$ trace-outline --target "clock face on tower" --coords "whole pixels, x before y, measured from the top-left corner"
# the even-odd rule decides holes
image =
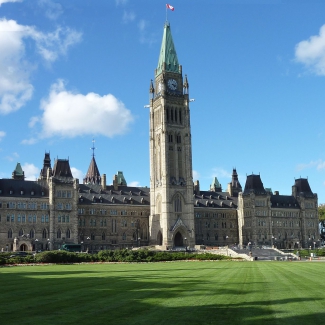
[[[168,88],[173,91],[175,91],[177,88],[177,81],[174,79],[169,79],[167,85],[168,83]]]

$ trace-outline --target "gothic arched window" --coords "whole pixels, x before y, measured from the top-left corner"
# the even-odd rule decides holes
[[[174,199],[174,212],[182,212],[182,202],[180,194],[177,194]]]
[[[61,238],[61,229],[58,229],[57,232],[57,238]]]

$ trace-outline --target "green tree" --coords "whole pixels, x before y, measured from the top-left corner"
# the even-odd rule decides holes
[[[321,225],[320,230],[320,236],[324,242],[325,238],[325,204],[320,204],[318,208],[318,214],[320,225]]]

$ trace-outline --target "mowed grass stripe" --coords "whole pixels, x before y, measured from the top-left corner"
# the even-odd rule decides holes
[[[324,318],[323,307],[325,303],[324,295],[325,289],[322,276],[325,264],[321,263],[267,262],[184,262],[137,264],[116,264],[62,265],[6,268],[0,269],[0,306],[7,306],[0,309],[0,321],[5,324],[112,324],[180,324],[258,324],[262,322],[268,324],[312,324],[315,319],[318,325]]]
[[[286,320],[288,320],[288,325],[291,321],[291,318],[299,316],[303,317],[309,315],[313,317],[315,321],[319,321],[324,320],[324,315],[322,305],[324,305],[324,286],[322,283],[321,277],[314,277],[314,281],[311,281],[311,275],[314,269],[319,274],[320,268],[324,268],[325,264],[321,264],[289,263],[278,262],[274,268],[274,263],[265,264],[260,266],[263,267],[263,272],[268,274],[269,280],[266,281],[266,290],[269,294],[269,304],[276,318],[273,324],[286,324]],[[319,297],[315,301],[315,296]]]

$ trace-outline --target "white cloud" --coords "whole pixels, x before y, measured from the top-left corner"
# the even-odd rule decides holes
[[[232,175],[231,173],[226,170],[222,168],[217,167],[212,169],[212,173],[211,178],[215,177],[220,178],[227,178],[231,179]]]
[[[38,2],[40,7],[45,9],[45,16],[50,19],[52,20],[56,20],[63,12],[62,6],[60,3],[54,2],[50,0],[39,0]]]
[[[193,181],[199,180],[200,176],[200,175],[197,171],[193,170],[192,173],[193,177]]]
[[[17,159],[18,157],[19,159],[19,154],[16,152],[12,153],[12,155],[4,157],[9,161],[13,161]]]
[[[117,6],[122,5],[123,5],[127,4],[128,0],[115,0],[115,2]]]
[[[42,131],[40,137],[47,138],[55,136],[69,137],[71,138],[83,135],[103,135],[109,137],[126,133],[130,124],[134,120],[131,112],[125,107],[123,103],[116,98],[111,94],[101,96],[94,93],[89,93],[85,95],[66,91],[63,80],[58,80],[58,82],[52,85],[48,98],[42,100],[41,107],[43,114],[39,119],[42,126]]]
[[[2,4],[10,2],[22,2],[22,0],[0,0],[0,8]]]
[[[142,19],[142,20],[139,21],[138,26],[138,27],[141,32],[144,31],[147,25],[147,22],[146,21]]]
[[[136,181],[131,181],[133,182],[128,183],[128,186],[133,187],[139,187],[140,186],[140,182]]]
[[[135,13],[130,11],[131,12],[124,11],[123,17],[123,21],[124,23],[128,23],[134,21],[135,17],[136,17]]]
[[[40,172],[39,168],[32,164],[26,163],[23,166],[22,164],[22,168],[24,172],[25,178],[27,180],[33,180],[33,181],[37,179],[40,173]]]
[[[24,39],[29,38],[33,39],[37,50],[44,60],[51,63],[58,59],[59,55],[65,55],[69,47],[81,40],[81,34],[71,29],[58,27],[54,32],[45,34],[39,31],[34,27],[19,25],[16,21],[12,20],[0,19],[0,113],[7,114],[17,110],[24,106],[27,101],[31,99],[33,92],[33,87],[30,81],[30,76],[33,69],[32,64],[26,60]]]
[[[4,136],[5,138],[6,133],[4,131],[0,131],[0,142]]]
[[[81,180],[81,183],[84,177],[84,173],[80,170],[76,169],[78,168],[72,167],[71,166],[71,171],[74,178],[78,178],[80,183]]]
[[[38,142],[38,139],[31,137],[33,138],[27,139],[25,139],[21,141],[21,144],[30,145],[32,145]]]
[[[325,75],[325,24],[320,28],[319,35],[312,36],[307,40],[302,41],[297,44],[295,48],[295,57],[296,61],[305,64],[309,68],[315,73],[319,75]]]
[[[325,161],[319,159],[315,161],[311,161],[308,163],[302,163],[297,165],[296,170],[299,171],[306,169],[312,168],[316,167],[317,170],[321,170],[325,169]]]

